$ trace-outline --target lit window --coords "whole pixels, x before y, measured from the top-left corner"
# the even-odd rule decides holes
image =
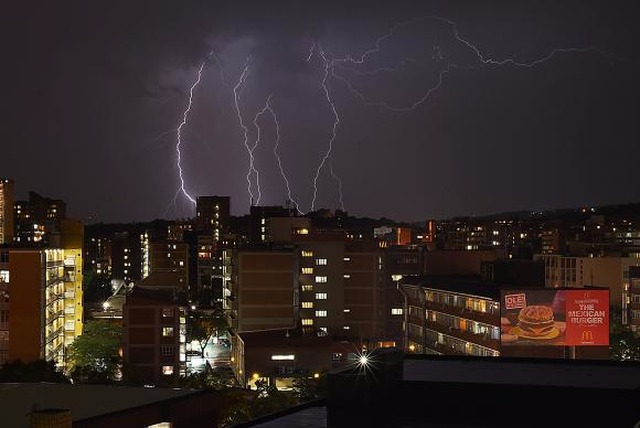
[[[271,358],[272,361],[285,361],[289,360],[290,361],[295,360],[295,355],[293,354],[288,354],[284,355],[272,355]]]
[[[327,265],[327,259],[325,258],[319,258],[315,260],[316,265]]]
[[[302,302],[302,308],[308,309],[309,308],[313,308],[313,302],[309,301],[304,301],[306,302]]]
[[[173,366],[168,365],[166,366],[162,366],[162,374],[165,375],[173,375],[174,368],[173,367]]]
[[[311,251],[307,251],[303,250],[302,253],[302,257],[313,257],[313,252]]]
[[[344,274],[343,277],[344,278],[348,279],[352,277],[351,276],[350,274]]]
[[[311,267],[304,267],[301,269],[302,273],[303,274],[313,274],[313,268]]]
[[[173,308],[162,308],[162,317],[165,318],[171,318],[175,315],[174,314]]]
[[[327,276],[316,276],[315,278],[315,282],[318,283],[327,283],[328,279]]]
[[[350,330],[350,326],[343,326],[343,330]]]
[[[306,291],[308,292],[313,291],[313,285],[306,284],[301,286],[302,291]]]
[[[351,258],[349,257],[345,257],[344,256],[343,261],[347,262],[351,260]]]
[[[306,326],[313,325],[313,319],[302,319],[301,321],[302,325]]]
[[[343,312],[346,313],[350,313],[351,311],[351,309],[350,309],[346,308],[348,309],[343,309]]]
[[[327,311],[325,310],[316,310],[315,312],[315,316],[318,317],[327,317]]]
[[[328,293],[324,292],[320,292],[315,294],[315,298],[318,300],[326,300],[328,297]]]
[[[165,337],[172,337],[174,334],[174,328],[172,327],[163,327],[162,330],[162,336]]]
[[[401,308],[392,308],[391,310],[391,314],[394,315],[403,315],[403,309]]]

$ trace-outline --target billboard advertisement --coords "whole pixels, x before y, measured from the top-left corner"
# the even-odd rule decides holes
[[[600,289],[537,289],[501,290],[501,346],[555,345],[560,346],[609,346],[609,289]]]

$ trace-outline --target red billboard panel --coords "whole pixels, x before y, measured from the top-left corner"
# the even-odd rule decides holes
[[[530,346],[534,345],[571,346],[600,346],[609,344],[609,290],[579,289],[531,289],[527,290],[503,290],[501,294],[501,345],[506,346]]]
[[[583,346],[594,345],[609,345],[609,290],[594,290],[586,289],[584,290],[566,290],[566,340],[567,345]]]

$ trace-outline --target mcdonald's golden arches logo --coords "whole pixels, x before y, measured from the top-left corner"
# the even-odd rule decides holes
[[[583,330],[581,333],[581,340],[584,342],[590,342],[594,341],[594,339],[593,332],[590,330]]]

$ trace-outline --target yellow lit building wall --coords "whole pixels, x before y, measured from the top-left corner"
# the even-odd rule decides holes
[[[44,336],[43,351],[44,359],[48,361],[54,361],[62,365],[64,361],[64,298],[65,294],[64,267],[64,250],[60,249],[45,249],[45,258],[44,304]]]
[[[71,344],[83,331],[83,292],[82,290],[83,276],[82,248],[73,248],[64,250],[64,343],[65,347]]]

